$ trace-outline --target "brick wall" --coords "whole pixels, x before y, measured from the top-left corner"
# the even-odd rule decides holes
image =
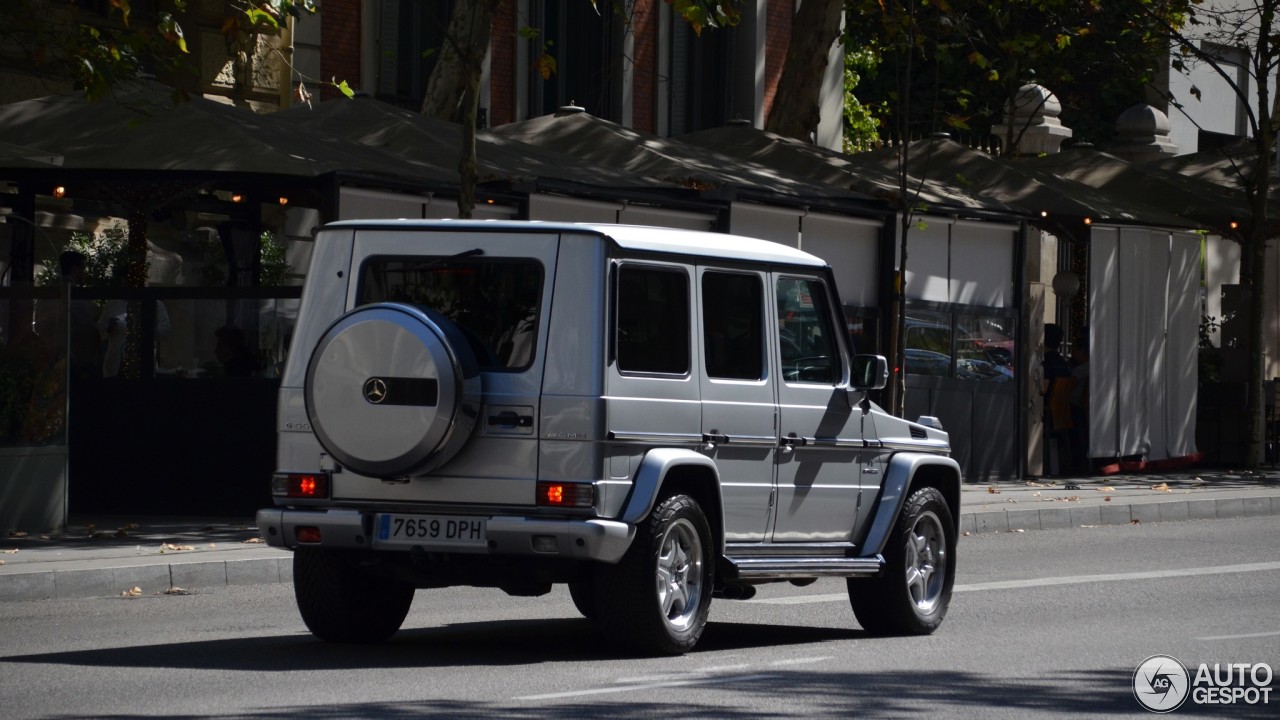
[[[516,82],[524,80],[516,77],[517,34],[519,22],[515,0],[503,0],[493,18],[491,41],[489,118],[490,127],[516,121]]]
[[[634,50],[632,124],[634,130],[651,134],[656,132],[656,108],[658,49],[657,43],[659,19],[659,0],[636,0],[632,27],[635,34]]]
[[[360,87],[361,71],[361,0],[323,0],[320,10],[321,26],[321,82],[328,82],[336,78],[340,82],[345,80],[354,88]],[[329,99],[341,96],[334,87],[322,86],[321,99]]]
[[[774,100],[787,53],[796,6],[794,0],[767,0],[765,42],[765,72],[763,94],[763,117],[767,119]]]

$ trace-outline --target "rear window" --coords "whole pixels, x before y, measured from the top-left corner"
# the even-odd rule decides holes
[[[450,257],[377,257],[371,258],[362,266],[357,301],[358,305],[382,302],[397,302],[430,308],[454,322],[468,338],[481,368],[488,371],[517,371],[526,369],[533,363],[541,311],[542,265],[537,260],[520,258]]]

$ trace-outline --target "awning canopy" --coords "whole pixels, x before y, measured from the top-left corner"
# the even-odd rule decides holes
[[[698,190],[706,195],[730,199],[746,196],[784,202],[855,203],[883,208],[883,203],[865,193],[790,174],[779,168],[756,162],[743,162],[732,156],[690,142],[644,134],[574,109],[494,128],[489,134],[514,139],[571,156],[601,166],[662,181],[670,185]]]

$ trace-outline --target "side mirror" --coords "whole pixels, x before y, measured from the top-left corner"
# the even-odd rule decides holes
[[[887,384],[889,373],[887,361],[885,357],[877,355],[857,355],[852,358],[851,371],[851,385],[854,390],[865,391],[883,389]]]

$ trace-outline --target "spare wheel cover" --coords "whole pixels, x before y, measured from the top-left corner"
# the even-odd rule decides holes
[[[432,310],[393,303],[365,305],[348,312],[327,330],[313,352],[308,365],[304,390],[307,414],[321,446],[346,468],[361,474],[376,477],[397,477],[428,472],[456,454],[469,438],[478,415],[481,387],[478,368],[466,339],[452,322]]]

